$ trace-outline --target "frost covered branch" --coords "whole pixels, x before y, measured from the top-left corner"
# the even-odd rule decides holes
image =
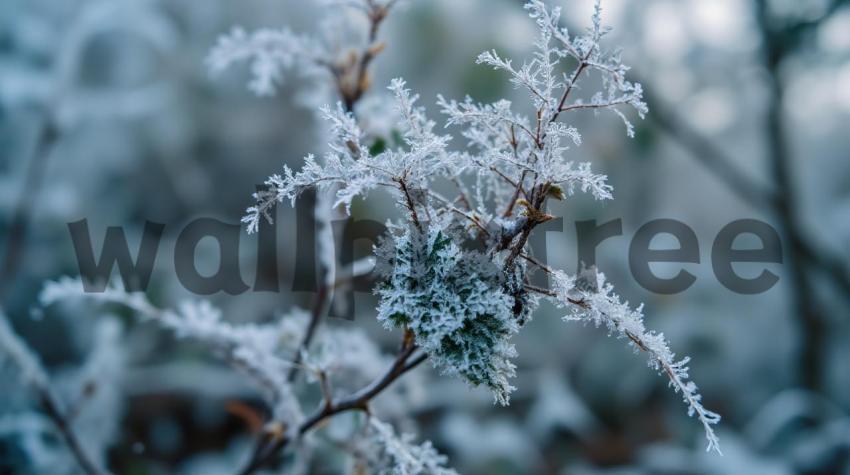
[[[511,103],[504,100],[491,104],[476,104],[469,97],[463,103],[438,99],[449,125],[463,127],[462,134],[469,141],[470,151],[449,151],[448,137],[434,135],[432,124],[399,79],[391,84],[404,124],[404,148],[390,149],[373,156],[363,150],[362,135],[353,117],[341,106],[323,111],[335,134],[323,167],[310,156],[300,173],[285,168],[284,175],[270,178],[270,189],[244,219],[251,232],[275,202],[294,201],[305,188],[336,186],[337,205],[350,206],[352,199],[381,186],[394,190],[408,220],[397,223],[384,251],[385,283],[377,287],[381,302],[377,316],[388,328],[399,327],[411,332],[443,374],[459,375],[472,384],[489,386],[498,402],[507,405],[512,387],[507,381],[515,373],[511,360],[517,352],[508,341],[529,319],[537,303],[533,292],[529,292],[525,265],[517,257],[524,255],[529,237],[536,226],[553,218],[544,211],[548,198],[563,199],[579,190],[600,199],[611,199],[611,189],[602,175],[592,174],[590,164],[575,165],[563,159],[570,147],[582,144],[579,131],[559,120],[568,112],[584,109],[611,109],[626,121],[628,135],[633,135],[633,128],[618,106],[632,106],[642,118],[646,111],[641,86],[624,79],[629,68],[621,63],[618,53],[607,54],[599,43],[609,30],[601,25],[601,9],[598,2],[591,29],[584,35],[575,37],[558,25],[560,10],[547,8],[540,0],[525,5],[540,31],[533,59],[518,68],[495,52],[484,52],[477,61],[507,72],[515,86],[525,88],[536,111],[532,120],[513,112]],[[656,367],[664,371],[706,428],[710,448],[717,448],[711,427],[719,417],[703,409],[683,363],[674,361],[665,342],[643,328],[640,313],[620,309],[612,328],[631,323],[624,332],[634,344],[649,352]],[[462,195],[472,214],[462,211],[430,189],[438,179],[454,179],[463,175],[476,177],[475,199]],[[572,97],[582,76],[592,70],[601,75],[604,87],[587,101]],[[465,233],[484,242],[487,252],[480,253],[459,246]],[[607,286],[602,294],[585,297],[598,305],[619,303]],[[561,76],[557,68],[568,59],[575,63],[571,73]],[[505,214],[490,209],[493,201],[508,201]],[[594,321],[607,313],[602,310],[589,316]],[[476,226],[463,228],[470,221]]]
[[[263,325],[256,324],[234,325],[222,320],[220,311],[206,302],[185,302],[176,310],[158,309],[142,293],[125,291],[115,286],[109,286],[103,293],[85,294],[80,280],[66,278],[46,284],[39,297],[44,306],[72,300],[87,299],[102,305],[116,304],[130,309],[144,320],[153,322],[174,333],[177,337],[201,343],[256,383],[266,396],[273,413],[272,420],[264,429],[270,443],[259,445],[254,455],[241,473],[250,474],[271,462],[279,451],[329,418],[347,411],[369,411],[370,402],[389,388],[397,379],[425,361],[424,355],[416,355],[418,348],[411,334],[405,334],[400,350],[387,370],[359,390],[348,395],[332,399],[327,378],[344,370],[367,371],[376,366],[375,360],[366,362],[352,356],[361,353],[360,358],[367,357],[373,348],[355,332],[336,333],[325,331],[317,344],[319,348],[299,349],[307,324],[307,315],[299,311],[279,318],[276,323]],[[325,398],[318,411],[309,416],[304,416],[293,385],[287,376],[295,350],[307,352],[301,364],[309,373],[317,375]]]
[[[602,25],[601,3],[597,1],[590,29],[576,36],[560,25],[560,8],[549,8],[540,0],[531,0],[525,7],[538,30],[533,57],[519,65],[495,51],[482,52],[476,62],[505,72],[514,86],[526,91],[533,114],[518,114],[509,100],[481,105],[469,97],[460,102],[439,97],[437,103],[446,117],[446,126],[458,128],[468,147],[451,150],[451,136],[434,133],[434,125],[400,78],[390,84],[398,113],[400,142],[374,151],[353,112],[352,101],[358,99],[364,71],[373,57],[377,29],[389,5],[365,0],[345,3],[363,10],[370,18],[369,48],[350,62],[357,85],[344,87],[337,77],[341,101],[335,108],[325,107],[321,111],[331,130],[330,149],[320,162],[310,154],[299,172],[284,166],[283,174],[270,177],[243,219],[250,233],[256,232],[262,218],[271,222],[271,211],[278,202],[294,201],[307,189],[321,189],[333,195],[334,205],[349,210],[353,201],[381,188],[395,197],[402,217],[389,223],[390,231],[376,251],[381,279],[375,290],[379,298],[378,319],[386,328],[403,330],[405,343],[389,374],[348,399],[333,401],[322,379],[326,398],[321,410],[302,424],[306,429],[340,410],[358,408],[384,386],[426,358],[443,374],[460,377],[472,386],[486,386],[499,404],[509,404],[516,351],[511,339],[531,318],[542,295],[573,309],[569,318],[603,325],[649,355],[650,366],[667,375],[674,390],[681,393],[691,415],[696,415],[705,429],[709,450],[720,450],[712,427],[720,417],[702,406],[696,385],[688,379],[687,358],[677,361],[662,335],[645,330],[641,309],[631,310],[599,275],[591,289],[575,287],[575,279],[541,264],[528,253],[528,242],[536,227],[554,218],[546,210],[549,199],[564,200],[579,191],[602,201],[614,198],[605,176],[593,172],[590,163],[575,163],[567,159],[572,147],[582,146],[582,134],[567,121],[571,114],[585,110],[614,112],[625,123],[627,136],[634,137],[634,128],[624,110],[631,109],[642,119],[648,111],[641,86],[626,79],[629,67],[622,63],[619,51],[609,51],[601,45],[610,29]],[[538,289],[529,283],[530,266],[540,267],[555,277],[556,290]],[[255,454],[256,468],[288,443],[285,438]],[[602,87],[582,98],[582,85],[588,75],[600,77]],[[441,182],[451,183],[459,192],[455,199],[434,191]],[[424,354],[408,362],[418,347]]]
[[[243,28],[235,27],[229,34],[221,36],[206,60],[213,74],[219,74],[238,62],[249,61],[252,75],[249,87],[254,93],[261,96],[273,94],[277,85],[281,82],[284,69],[292,68],[296,63],[306,66],[318,67],[326,63],[328,54],[321,46],[310,38],[297,35],[287,29],[274,30],[270,29],[262,29],[248,34]]]
[[[196,341],[203,344],[257,384],[258,388],[266,395],[276,420],[299,421],[302,417],[300,407],[286,378],[286,373],[291,366],[291,355],[306,325],[306,315],[297,312],[292,315],[281,318],[277,323],[265,325],[249,324],[237,326],[224,322],[220,311],[207,302],[183,302],[176,310],[160,309],[151,304],[143,293],[125,291],[115,286],[110,286],[102,293],[84,293],[80,280],[66,278],[46,284],[40,295],[41,305],[48,306],[58,302],[77,299],[87,299],[103,304],[116,304],[129,308],[141,318],[154,322],[175,334],[178,338]]]
[[[602,200],[613,198],[605,176],[592,173],[590,163],[575,164],[564,159],[572,146],[581,146],[580,131],[562,121],[570,112],[582,110],[611,110],[626,122],[628,136],[634,136],[633,127],[619,107],[632,107],[641,118],[647,113],[640,84],[629,82],[618,52],[609,53],[600,45],[608,30],[602,26],[599,1],[588,33],[576,37],[558,25],[560,10],[547,8],[542,1],[530,1],[526,6],[539,31],[534,58],[518,67],[494,51],[482,53],[477,62],[507,72],[513,85],[525,89],[536,112],[530,118],[514,112],[509,101],[478,105],[469,97],[463,103],[439,98],[438,104],[447,118],[447,126],[461,127],[461,135],[468,140],[468,150],[450,151],[448,136],[435,135],[432,123],[400,79],[391,84],[403,124],[404,145],[372,154],[362,146],[364,136],[352,115],[342,106],[322,110],[333,131],[331,150],[321,166],[309,155],[299,173],[285,167],[284,174],[271,177],[267,193],[256,195],[258,202],[244,219],[251,233],[277,202],[293,201],[307,188],[334,189],[337,204],[349,208],[353,199],[383,187],[394,193],[405,218],[395,222],[383,246],[377,251],[384,281],[376,289],[381,299],[377,317],[385,326],[411,332],[436,368],[444,374],[460,376],[473,386],[484,385],[492,390],[496,402],[508,404],[516,350],[509,340],[532,317],[540,292],[529,285],[526,262],[537,264],[526,251],[529,238],[536,227],[554,217],[545,212],[548,199],[562,200],[580,190]],[[601,282],[600,290],[567,300],[584,311],[573,316],[606,325],[649,354],[651,366],[667,374],[675,391],[681,391],[691,413],[697,415],[706,430],[710,449],[718,449],[712,426],[720,417],[702,407],[695,385],[688,381],[686,359],[676,362],[661,335],[645,331],[641,313],[621,303],[611,287]],[[581,79],[592,71],[602,77],[602,89],[586,99],[574,97]],[[451,200],[432,191],[437,181],[450,181],[460,189],[458,198]],[[465,248],[462,243],[470,238],[483,244],[484,252]],[[467,194],[458,177],[474,179],[474,194]],[[559,71],[571,63],[569,75]]]
[[[604,274],[592,272],[596,280],[589,285],[577,286],[576,279],[558,271],[552,271],[555,291],[546,294],[560,307],[570,307],[571,313],[564,318],[565,321],[589,322],[598,327],[603,326],[607,328],[610,334],[614,334],[621,338],[627,338],[633,347],[648,354],[650,367],[665,374],[669,379],[669,384],[676,392],[681,394],[691,416],[696,416],[703,426],[708,444],[706,450],[720,452],[719,441],[712,427],[720,421],[719,415],[703,407],[696,383],[690,381],[688,370],[689,356],[676,361],[675,354],[671,351],[663,334],[650,331],[645,328],[642,305],[634,309],[630,308],[628,302],[622,302],[610,283],[606,282]]]
[[[423,110],[415,105],[418,98],[410,95],[403,80],[395,80],[390,88],[395,95],[398,111],[405,120],[403,136],[407,149],[390,149],[372,156],[363,142],[363,134],[351,113],[346,111],[340,103],[335,109],[327,107],[322,109],[322,115],[331,125],[333,138],[323,166],[312,155],[306,156],[304,167],[297,173],[284,165],[284,174],[271,176],[266,183],[268,189],[254,194],[257,204],[247,210],[247,214],[242,221],[247,225],[249,233],[257,232],[261,219],[272,220],[270,212],[277,203],[287,200],[293,203],[302,192],[311,188],[334,191],[336,200],[332,207],[343,206],[348,210],[354,198],[377,188],[389,188],[394,190],[403,206],[414,216],[422,203],[418,202],[432,177],[445,173],[451,166],[445,159],[444,153],[449,137],[436,135],[433,131],[434,123],[425,118]]]

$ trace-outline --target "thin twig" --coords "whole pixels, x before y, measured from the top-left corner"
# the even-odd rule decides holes
[[[410,212],[412,221],[419,231],[420,233],[424,233],[424,228],[419,219],[416,209],[415,203],[406,182],[405,178],[397,178],[393,180],[398,184],[404,196],[406,206]]]
[[[351,395],[332,402],[325,401],[319,410],[303,422],[296,431],[300,437],[327,419],[340,413],[355,410],[368,412],[371,400],[380,394],[395,381],[427,359],[426,353],[410,361],[411,356],[418,349],[413,340],[412,332],[406,330],[398,356],[388,370],[380,377],[364,388]],[[281,436],[269,448],[256,455],[239,474],[244,475],[250,475],[272,462],[279,452],[283,450],[290,441],[289,437]]]
[[[452,177],[452,181],[458,189],[458,197],[463,205],[467,211],[472,211],[472,207],[471,202],[467,195],[465,188],[462,182],[456,177]]]
[[[329,287],[326,282],[322,282],[314,299],[308,326],[299,345],[298,350],[294,357],[293,365],[287,376],[288,381],[292,382],[295,378],[302,362],[303,354],[309,347],[315,334],[322,316],[326,307],[329,294]]]
[[[525,194],[522,184],[524,183],[527,172],[526,170],[523,170],[520,177],[519,181],[513,186],[515,187],[514,192],[503,215],[505,217],[510,217],[513,213],[515,205],[519,198],[520,193]]]
[[[592,52],[591,48],[579,62],[579,64],[576,68],[559,102],[558,107],[549,122],[555,122],[558,118],[577,82],[581,75],[589,65],[588,60]]]
[[[468,220],[486,235],[490,236],[490,233],[481,223],[477,217],[457,208],[451,204],[448,200],[437,193],[429,190],[429,196],[439,201],[450,211]]]
[[[359,58],[352,72],[351,84],[345,84],[343,75],[336,75],[338,87],[346,110],[352,113],[356,104],[370,87],[369,66],[383,49],[385,45],[377,42],[378,34],[381,26],[395,1],[383,6],[370,1],[369,8],[366,13],[370,23],[367,43],[365,48],[359,53]]]
[[[564,106],[559,109],[559,112],[565,112],[579,110],[590,110],[610,108],[622,105],[626,105],[629,104],[629,100],[617,100],[617,101],[595,104],[597,103],[577,103]]]

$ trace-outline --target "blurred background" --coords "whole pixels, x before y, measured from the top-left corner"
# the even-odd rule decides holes
[[[410,430],[432,440],[460,473],[501,474],[681,473],[740,474],[850,474],[850,140],[850,2],[838,0],[604,0],[604,22],[614,28],[607,45],[621,47],[635,79],[645,84],[650,112],[630,141],[615,115],[578,114],[570,118],[586,139],[569,159],[592,162],[595,170],[609,175],[616,199],[602,204],[580,195],[551,208],[563,220],[563,232],[546,233],[549,264],[576,272],[576,221],[622,219],[624,234],[601,244],[597,264],[629,301],[646,303],[647,326],[664,332],[676,353],[693,357],[691,372],[709,407],[724,416],[718,430],[725,456],[706,454],[699,425],[687,416],[679,398],[623,344],[597,329],[561,322],[559,310],[544,305],[517,339],[518,389],[509,408],[493,406],[490,395],[423,367],[415,371],[424,388],[407,409]],[[0,0],[0,298],[14,325],[60,381],[72,377],[100,337],[110,341],[120,365],[91,422],[109,446],[109,467],[121,474],[222,473],[250,447],[243,420],[226,409],[228,401],[255,398],[232,373],[160,331],[121,316],[38,309],[37,294],[45,280],[79,273],[67,223],[87,218],[96,251],[108,226],[124,226],[134,254],[146,219],[167,225],[148,294],[165,307],[189,296],[173,274],[173,243],[185,223],[203,215],[238,224],[256,186],[285,163],[297,167],[306,153],[324,153],[324,125],[316,118],[315,105],[338,100],[311,80],[290,73],[274,98],[257,98],[244,87],[251,74],[245,66],[212,78],[204,62],[209,49],[231,28],[287,27],[310,34],[327,11],[302,0]],[[523,100],[502,75],[473,62],[479,52],[492,48],[520,60],[528,55],[536,31],[517,0],[411,0],[392,13],[380,35],[388,45],[373,65],[374,104],[392,77],[404,77],[439,123],[436,95],[489,102],[503,97]],[[656,295],[638,286],[628,267],[629,242],[637,229],[654,218],[675,218],[694,228],[700,244],[700,264],[652,265],[658,276],[673,276],[682,268],[698,277],[694,285],[678,295]],[[783,264],[736,264],[740,276],[755,277],[765,268],[781,277],[777,285],[761,295],[739,295],[720,285],[711,268],[711,248],[718,231],[738,218],[768,221],[782,235]],[[296,306],[309,307],[312,293],[293,292],[296,212],[284,206],[278,213],[280,292],[210,296],[232,322],[268,321]],[[14,381],[4,376],[0,392],[0,473],[49,473],[31,454],[49,455],[61,441],[30,438],[21,428],[34,408]],[[374,322],[375,296],[357,293],[355,321],[332,323],[361,328],[391,349],[397,337]],[[589,26],[593,0],[552,1],[564,7],[564,21],[573,31]],[[395,210],[378,199],[355,203],[354,217],[383,220]],[[256,236],[242,235],[243,277],[251,284],[256,254]],[[217,268],[217,248],[204,242],[196,252],[200,270]],[[341,464],[330,456],[315,459],[309,473],[341,473]],[[652,246],[676,246],[671,236],[658,236]],[[742,249],[760,243],[741,238]]]

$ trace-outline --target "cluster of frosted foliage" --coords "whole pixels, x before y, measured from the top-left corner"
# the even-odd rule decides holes
[[[543,0],[532,0],[524,6],[537,24],[540,34],[535,43],[537,49],[532,60],[518,68],[514,67],[511,60],[500,57],[496,51],[488,51],[479,55],[477,62],[510,73],[511,83],[530,92],[534,106],[547,117],[556,117],[563,112],[585,109],[610,109],[619,115],[626,125],[629,137],[634,135],[633,126],[620,110],[619,106],[629,106],[636,110],[641,118],[649,111],[642,99],[643,92],[640,84],[630,82],[624,78],[629,68],[622,63],[619,51],[609,52],[601,47],[601,40],[611,30],[602,25],[602,15],[601,2],[597,2],[592,21],[592,27],[587,34],[574,36],[565,28],[560,26],[560,8],[548,9]],[[569,100],[568,95],[561,94],[576,87],[581,76],[586,70],[594,70],[600,74],[603,87],[588,99]],[[555,134],[575,140],[579,137],[575,129],[552,122],[550,126]],[[578,66],[573,73],[562,76],[558,73],[559,65],[564,58],[570,58],[578,62]]]
[[[392,254],[386,258],[390,272],[377,291],[381,299],[378,309],[378,319],[388,328],[406,328],[413,331],[419,344],[430,356],[432,364],[444,374],[460,376],[473,385],[484,385],[490,389],[499,403],[507,406],[512,388],[508,380],[516,372],[511,360],[517,353],[508,339],[520,329],[512,311],[512,298],[503,290],[502,275],[486,256],[478,252],[463,250],[440,226],[430,226],[426,235],[409,229],[392,241]]]
[[[46,284],[39,297],[43,306],[86,300],[103,307],[120,306],[129,309],[144,322],[154,323],[171,332],[177,337],[199,343],[251,380],[265,397],[273,416],[263,430],[280,437],[298,437],[299,424],[304,420],[299,393],[304,389],[298,382],[316,383],[334,377],[333,391],[347,390],[349,386],[358,388],[380,376],[392,358],[381,352],[365,332],[357,329],[327,328],[316,334],[312,343],[305,345],[305,336],[310,318],[305,311],[296,310],[267,324],[231,324],[224,319],[221,311],[206,301],[180,303],[175,310],[156,308],[142,292],[128,292],[116,285],[110,285],[101,293],[86,293],[80,279],[63,278]],[[442,468],[445,458],[436,453],[429,443],[413,445],[409,436],[396,437],[388,426],[373,430],[370,463],[375,463],[376,473],[455,473]],[[95,347],[85,364],[62,384],[72,395],[95,376],[102,385],[105,379],[117,382],[116,368],[123,367],[124,358],[113,350],[119,344],[120,328],[115,319],[103,319],[96,333]],[[107,386],[92,401],[94,409],[77,414],[75,426],[86,434],[85,445],[104,462],[109,440],[114,439],[120,417],[108,407],[121,403]],[[36,355],[14,334],[4,317],[0,319],[0,343],[4,351],[0,363],[9,358],[24,382],[36,387],[47,387],[49,380]],[[0,438],[8,432],[20,436],[53,432],[52,423],[34,412],[31,417],[0,417]],[[35,439],[26,445],[32,453],[27,458],[40,462],[62,460],[65,465],[75,465],[61,449],[53,455]],[[406,398],[402,392],[387,392],[378,407],[402,414]],[[303,381],[289,376],[297,354],[302,356],[297,365],[308,375]],[[308,449],[309,443],[302,441],[298,448],[299,454]],[[397,385],[396,389],[414,390],[411,384]],[[300,462],[308,464],[309,456],[304,456]],[[113,418],[105,421],[99,420],[101,416]]]
[[[423,108],[415,106],[419,96],[411,96],[402,79],[395,79],[390,87],[395,96],[398,112],[403,119],[405,147],[385,150],[373,156],[365,141],[365,136],[351,113],[346,112],[340,103],[336,108],[324,107],[321,113],[330,126],[332,139],[322,165],[313,155],[306,156],[303,168],[297,172],[284,165],[284,175],[273,175],[266,182],[266,189],[255,193],[256,205],[249,208],[243,220],[251,233],[256,232],[262,218],[272,221],[271,211],[276,203],[286,200],[294,203],[299,194],[312,187],[336,191],[335,207],[343,205],[348,211],[353,199],[377,188],[386,187],[396,188],[419,204],[424,201],[430,183],[437,177],[447,175],[456,169],[446,149],[449,137],[435,134],[433,121],[427,120]]]
[[[40,302],[45,306],[81,299],[92,300],[99,304],[117,304],[128,308],[145,321],[152,322],[171,332],[177,337],[199,343],[249,378],[265,396],[273,413],[273,421],[284,421],[293,431],[303,416],[296,394],[298,387],[288,376],[297,353],[301,354],[300,366],[306,371],[309,382],[316,382],[320,377],[335,377],[335,389],[343,389],[349,386],[359,387],[379,376],[391,359],[361,329],[339,328],[327,328],[317,333],[309,347],[302,347],[310,315],[297,308],[267,324],[246,323],[237,325],[227,322],[219,309],[206,301],[186,301],[179,304],[175,310],[156,308],[141,292],[128,292],[116,285],[110,285],[101,293],[85,293],[80,279],[63,278],[46,284],[40,295]],[[19,365],[38,377],[39,366],[30,363],[33,359],[18,355]],[[89,373],[96,367],[112,367],[116,363],[93,357],[84,372]],[[9,346],[18,353],[27,351],[26,345]],[[388,397],[383,401],[387,405],[399,403],[398,398]]]
[[[380,475],[458,475],[455,470],[445,467],[448,458],[437,452],[429,441],[419,444],[414,444],[414,437],[410,434],[397,435],[392,426],[373,417],[369,418],[369,447],[366,447],[367,457],[363,462],[367,465],[368,472]]]
[[[711,450],[719,449],[712,427],[720,417],[702,407],[696,386],[688,380],[686,359],[677,362],[662,336],[645,330],[641,312],[621,302],[608,284],[579,286],[576,279],[535,260],[527,241],[536,226],[554,218],[545,211],[549,199],[564,200],[576,192],[588,193],[601,201],[614,197],[605,176],[593,172],[590,164],[569,161],[570,148],[582,145],[581,133],[566,120],[578,111],[613,112],[625,121],[627,136],[635,132],[624,111],[631,108],[641,119],[648,111],[640,85],[626,80],[627,67],[621,62],[619,52],[605,49],[601,43],[610,29],[602,25],[600,1],[596,5],[590,28],[576,36],[560,26],[560,10],[533,0],[525,5],[538,30],[533,57],[519,65],[493,51],[482,53],[476,62],[506,72],[512,85],[527,91],[533,114],[520,114],[507,99],[481,105],[468,98],[461,102],[438,97],[438,104],[446,117],[446,127],[457,127],[468,146],[455,151],[451,135],[439,135],[401,78],[390,84],[401,120],[398,131],[404,141],[395,148],[374,149],[353,115],[342,106],[322,109],[332,134],[329,152],[321,163],[309,155],[299,172],[284,166],[283,174],[271,176],[244,219],[250,233],[256,231],[261,219],[271,220],[270,210],[280,201],[294,202],[305,189],[318,188],[335,194],[335,206],[349,210],[352,200],[378,189],[387,190],[397,201],[402,217],[388,223],[391,230],[382,256],[384,281],[376,288],[381,299],[377,317],[387,327],[404,329],[443,373],[492,389],[497,402],[507,405],[515,351],[509,340],[527,322],[542,296],[574,309],[572,317],[604,325],[650,355],[650,364],[666,376],[704,426]],[[551,277],[553,289],[540,289],[529,281],[531,271],[543,271]],[[600,78],[601,89],[588,92],[584,82],[589,75]],[[444,197],[445,189],[454,189],[456,194]]]

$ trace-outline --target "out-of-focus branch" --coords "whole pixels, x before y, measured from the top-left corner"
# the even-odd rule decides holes
[[[692,157],[723,181],[740,199],[757,208],[769,211],[776,209],[781,198],[774,190],[758,183],[753,179],[749,177],[735,164],[736,160],[729,156],[711,140],[703,136],[682,117],[664,103],[650,88],[645,86],[644,94],[653,112],[647,117],[663,130],[678,144],[691,153]]]
[[[798,373],[802,384],[809,389],[818,390],[823,387],[824,361],[825,352],[823,346],[826,339],[826,328],[822,313],[814,299],[813,286],[804,266],[805,254],[800,248],[801,241],[794,236],[800,236],[801,228],[797,212],[797,184],[793,181],[792,159],[783,110],[785,86],[780,69],[784,60],[793,50],[799,40],[784,28],[776,28],[770,15],[770,10],[766,0],[756,0],[756,17],[762,39],[762,56],[763,64],[768,73],[769,98],[765,124],[765,136],[770,157],[771,173],[783,197],[776,211],[784,234],[792,241],[786,265],[792,280],[790,296],[795,313],[800,322],[802,356]]]
[[[50,154],[59,136],[59,131],[51,119],[47,119],[39,135],[34,152],[29,162],[25,179],[20,192],[19,198],[10,220],[3,259],[0,269],[0,304],[5,304],[7,295],[18,272],[25,252],[30,217],[36,205],[43,184],[45,172]]]
[[[79,439],[61,410],[59,401],[53,392],[49,387],[40,387],[35,388],[39,395],[40,402],[45,412],[52,421],[59,431],[73,455],[84,472],[89,475],[106,475],[110,473],[102,469],[88,456]]]
[[[25,381],[37,395],[40,404],[45,414],[55,425],[70,451],[86,475],[108,475],[107,471],[101,468],[87,453],[73,429],[70,420],[62,409],[62,405],[51,387],[47,374],[35,356],[22,340],[15,334],[1,307],[0,310],[0,350],[9,355],[11,359],[19,368]]]
[[[835,14],[841,8],[850,5],[850,0],[831,0],[825,4],[822,11],[819,16],[790,23],[770,25],[770,30],[786,37],[782,44],[788,52],[798,47],[806,39],[805,36],[814,31]],[[776,23],[776,18],[772,20]]]
[[[299,348],[294,358],[293,365],[289,372],[287,377],[290,382],[294,381],[303,358],[303,354],[309,347],[315,334],[322,316],[327,306],[329,287],[326,282],[322,282],[315,297],[311,311],[310,320],[302,340],[299,345]]]

